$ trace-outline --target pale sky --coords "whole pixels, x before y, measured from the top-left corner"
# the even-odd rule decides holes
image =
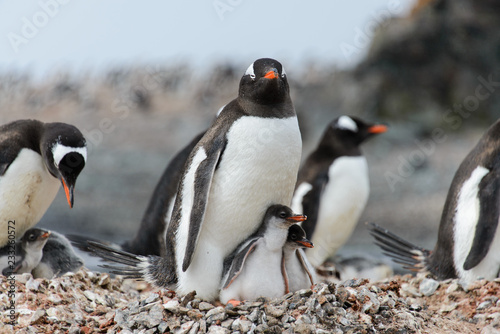
[[[300,66],[305,60],[333,64],[343,67],[355,64],[367,50],[367,39],[377,22],[389,14],[406,15],[413,1],[407,0],[391,0],[325,1],[319,2],[291,0],[225,0],[189,1],[57,0],[22,1],[14,0],[0,0],[0,72],[21,69],[38,75],[60,69],[75,71],[88,70],[99,70],[111,65],[125,65],[135,63],[162,63],[186,61],[195,68],[204,68],[216,61],[234,60],[249,63],[259,57],[273,57],[290,66]],[[349,45],[350,55],[341,49]]]

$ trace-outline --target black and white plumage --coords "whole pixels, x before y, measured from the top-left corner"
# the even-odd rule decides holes
[[[296,224],[289,227],[286,243],[283,248],[283,256],[286,270],[284,274],[285,278],[286,293],[293,292],[303,289],[308,289],[317,282],[317,276],[315,270],[309,262],[303,250],[305,248],[313,248],[313,245],[306,237],[305,231],[298,225]]]
[[[51,231],[50,235],[46,242],[45,246],[43,248],[43,255],[38,265],[31,271],[34,278],[46,278],[50,279],[54,277],[58,277],[68,272],[74,272],[81,268],[84,264],[83,259],[75,253],[70,243],[62,234],[52,231]]]
[[[231,300],[254,300],[259,297],[275,298],[287,293],[286,270],[285,257],[283,253],[290,226],[306,219],[304,215],[297,215],[288,207],[281,205],[273,205],[267,210],[261,225],[257,231],[237,247],[235,251],[224,260],[224,269],[221,283],[220,300],[224,304]]]
[[[376,134],[383,133],[388,129],[385,125],[368,123],[356,117],[343,115],[331,122],[325,131],[317,147],[308,157],[300,170],[291,208],[296,212],[301,212],[307,215],[308,219],[302,226],[315,247],[306,251],[308,258],[315,267],[320,265],[328,258],[334,255],[341,246],[345,244],[351,235],[366,204],[369,193],[369,183],[367,162],[360,149],[360,145],[367,139]]]
[[[258,229],[267,207],[276,203],[290,204],[300,161],[302,143],[296,115],[289,93],[289,88],[286,74],[281,64],[274,59],[258,59],[247,69],[240,82],[238,97],[223,107],[215,121],[191,152],[182,175],[173,211],[172,220],[167,230],[167,246],[166,267],[172,268],[169,286],[183,295],[195,290],[201,298],[210,300],[217,298],[224,259],[244,240]]]
[[[296,115],[289,94],[289,87],[285,71],[280,63],[272,59],[260,59],[251,64],[241,79],[238,97],[222,108],[214,122],[194,148],[188,158],[181,177],[171,219],[166,236],[166,255],[162,257],[135,255],[95,243],[90,242],[102,258],[130,266],[125,270],[121,267],[106,266],[130,277],[141,277],[158,286],[176,290],[180,295],[196,290],[200,299],[213,300],[218,299],[224,259],[244,240],[254,233],[260,225],[268,206],[277,203],[290,203],[300,161],[302,143]]]
[[[371,230],[378,243],[387,254],[413,270],[419,271],[424,270],[430,272],[439,279],[458,278],[467,283],[479,278],[492,279],[499,276],[500,270],[500,230],[497,225],[500,218],[500,119],[489,128],[469,154],[465,158],[459,167],[452,181],[444,206],[439,227],[437,243],[432,251],[421,248],[373,224]]]
[[[85,252],[89,252],[87,241],[92,241],[98,243],[103,244],[115,249],[138,255],[151,255],[164,256],[166,249],[166,231],[170,221],[179,183],[184,165],[191,151],[204,134],[204,132],[194,137],[190,142],[173,157],[167,166],[157,184],[142,218],[140,226],[133,238],[120,244],[117,244],[82,235],[71,234],[65,235],[76,247]]]
[[[14,274],[30,273],[39,263],[42,257],[43,248],[47,241],[51,233],[46,230],[38,228],[32,228],[27,231],[20,240],[12,244],[10,243],[2,248],[0,250],[0,268],[2,275],[7,276]]]
[[[78,176],[84,167],[87,155],[86,142],[80,131],[74,126],[63,123],[45,123],[35,120],[20,120],[0,126],[0,231],[0,247],[7,245],[7,225],[9,220],[15,221],[16,231],[20,236],[36,224],[37,224],[54,199],[61,183],[65,191],[69,206],[73,206],[73,190]]]

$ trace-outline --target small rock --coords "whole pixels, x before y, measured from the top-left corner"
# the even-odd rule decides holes
[[[40,309],[36,311],[35,311],[31,317],[29,322],[31,326],[37,322],[41,319],[46,315],[46,311],[44,309]]]
[[[419,288],[419,292],[425,296],[432,296],[439,286],[439,282],[433,279],[428,278],[424,278],[420,284]]]
[[[224,320],[221,324],[221,328],[222,327],[229,329],[230,329],[234,320],[232,319],[226,319],[228,320]]]
[[[164,304],[163,303],[163,308],[175,314],[178,314],[180,310],[180,305],[178,301],[176,300],[171,300]]]
[[[196,291],[192,291],[183,297],[180,303],[183,307],[186,307],[189,302],[195,299],[196,293]]]
[[[147,322],[146,326],[149,328],[155,327],[159,325],[163,318],[163,308],[159,305],[154,305],[150,310],[148,314]]]
[[[197,334],[200,327],[200,324],[198,322],[194,322],[194,323],[190,330],[188,334]]]
[[[443,313],[447,313],[452,311],[456,309],[458,305],[457,303],[449,303],[451,304],[442,305],[438,312]]]
[[[83,292],[83,295],[90,301],[94,301],[96,298],[96,294],[91,291],[86,290],[86,291]]]
[[[450,293],[458,291],[460,289],[460,285],[455,282],[454,282],[450,283],[450,284],[446,290],[446,294],[450,294]]]
[[[173,331],[173,333],[178,334],[186,334],[190,331],[192,327],[195,322],[193,321],[189,321],[179,326],[181,327]]]
[[[257,323],[257,321],[259,318],[260,312],[258,308],[255,308],[250,314],[246,316],[248,320],[249,320],[253,323]]]
[[[230,333],[230,331],[229,329],[218,326],[211,326],[208,331],[207,333],[210,334],[226,334]]]
[[[210,310],[206,313],[205,317],[207,320],[207,322],[212,323],[217,321],[221,321],[225,319],[226,318],[226,314],[224,308],[220,306]]]
[[[284,313],[285,312],[284,309],[268,304],[267,306],[266,304],[265,310],[268,316],[269,315],[275,317],[281,317]]]
[[[157,302],[160,299],[158,294],[156,293],[151,293],[144,301],[144,305],[145,305]]]
[[[47,299],[54,304],[56,304],[56,305],[61,303],[62,302],[62,298],[57,294],[50,294]]]
[[[201,311],[207,311],[213,309],[214,307],[216,307],[211,304],[207,302],[200,302],[199,305],[198,309]]]
[[[105,273],[101,273],[97,284],[100,286],[104,286],[110,283],[110,278],[109,274]]]
[[[33,291],[38,291],[40,286],[40,281],[32,278],[31,276],[26,283],[26,285],[25,283],[26,289]]]
[[[482,302],[478,305],[477,310],[484,310],[490,308],[493,304],[491,300],[487,300]]]

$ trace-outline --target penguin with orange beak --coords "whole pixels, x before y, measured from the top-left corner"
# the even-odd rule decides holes
[[[54,199],[61,184],[65,192],[69,207],[73,208],[74,200],[73,192],[77,178],[85,165],[87,156],[86,140],[80,131],[72,125],[64,123],[44,123],[37,120],[19,120],[0,126],[0,247],[4,247],[8,242],[9,230],[15,231],[15,235],[20,237],[29,229],[38,223]]]

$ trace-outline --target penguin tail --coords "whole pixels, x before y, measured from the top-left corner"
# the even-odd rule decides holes
[[[73,234],[65,234],[66,237],[72,244],[74,246],[80,250],[90,254],[90,255],[94,255],[94,252],[91,251],[90,246],[88,242],[91,241],[113,248],[113,249],[123,251],[123,247],[119,245],[111,242],[100,240],[93,238],[85,236]]]
[[[123,276],[127,278],[143,280],[157,287],[172,289],[177,282],[175,272],[170,265],[164,258],[154,255],[142,256],[123,251],[95,241],[87,241],[89,250],[96,256],[107,262],[113,263],[112,265],[108,264],[99,265],[101,267],[107,269],[110,273]]]
[[[384,254],[390,257],[394,262],[402,265],[406,269],[416,272],[422,272],[427,271],[427,265],[428,259],[431,253],[430,251],[413,244],[374,223],[369,223],[369,227],[370,234],[375,238],[375,244],[381,248]]]

